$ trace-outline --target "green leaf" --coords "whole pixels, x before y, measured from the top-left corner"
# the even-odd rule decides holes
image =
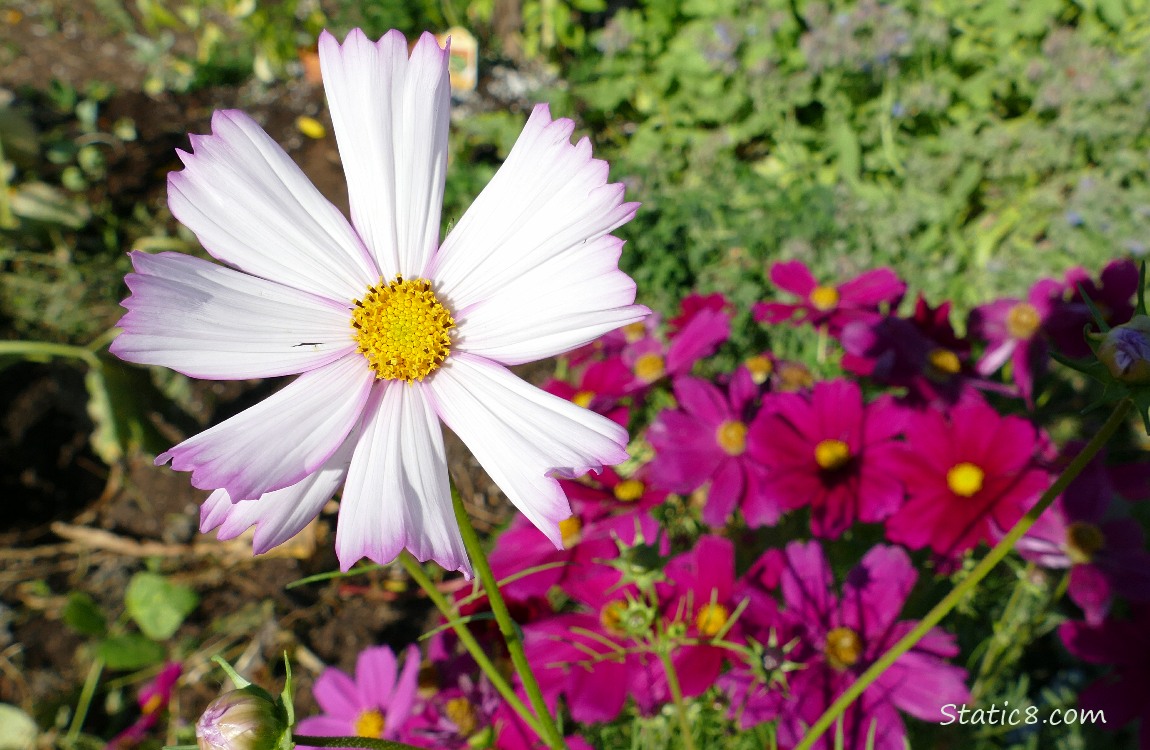
[[[90,368],[84,380],[89,394],[88,413],[95,426],[90,439],[92,448],[105,463],[112,464],[134,449],[139,448],[151,453],[158,453],[168,445],[153,424],[148,414],[153,405],[162,401],[163,397],[153,385],[144,370],[125,366],[106,357],[100,357],[100,366]]]
[[[129,583],[125,596],[125,604],[129,615],[145,635],[154,640],[161,641],[168,639],[176,632],[188,614],[194,610],[198,602],[198,598],[192,589],[172,583],[163,576],[148,572],[142,572],[135,575]]]
[[[19,708],[8,704],[0,704],[0,750],[26,750],[33,747],[40,730],[35,721]]]
[[[118,670],[135,670],[158,663],[164,659],[165,653],[163,646],[137,633],[111,637],[101,642],[96,649],[96,655],[103,660],[109,669]]]
[[[71,229],[81,229],[91,218],[91,213],[87,205],[81,200],[72,199],[62,191],[48,184],[40,182],[32,182],[18,186],[10,198],[11,210],[21,218],[48,224],[55,224]]]
[[[96,636],[104,636],[108,630],[105,615],[96,602],[88,594],[81,592],[71,592],[62,613],[62,618],[65,623],[74,630],[83,635]]]

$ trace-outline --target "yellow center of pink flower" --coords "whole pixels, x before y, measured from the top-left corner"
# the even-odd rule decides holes
[[[1007,313],[1006,324],[1007,332],[1011,338],[1022,340],[1029,340],[1038,329],[1041,323],[1040,314],[1034,306],[1026,302],[1021,302],[1014,305]]]
[[[600,614],[600,623],[607,631],[616,635],[621,635],[625,633],[623,625],[623,619],[626,612],[627,606],[626,602],[619,600],[613,600],[602,607]]]
[[[814,453],[816,462],[821,469],[828,471],[834,471],[846,465],[851,460],[851,452],[849,446],[843,441],[835,439],[826,439],[821,441],[815,446]]]
[[[615,497],[618,501],[628,503],[638,500],[642,497],[645,491],[645,487],[644,483],[636,479],[627,479],[617,484],[613,491]]]
[[[572,396],[572,402],[581,407],[588,408],[595,395],[592,391],[586,390],[580,390]]]
[[[444,711],[446,718],[454,724],[462,737],[469,737],[474,734],[479,724],[479,719],[475,707],[467,698],[460,696],[447,701]]]
[[[562,537],[562,541],[565,548],[569,548],[581,540],[582,521],[577,517],[573,515],[559,523],[559,529]]]
[[[745,360],[745,364],[753,381],[756,385],[763,385],[774,371],[774,366],[772,362],[767,356],[761,355],[755,355]]]
[[[814,384],[814,379],[809,369],[800,363],[790,362],[779,363],[778,369],[779,391],[792,392],[802,390],[810,387]]]
[[[639,356],[635,362],[634,369],[635,375],[642,381],[649,383],[659,379],[664,374],[665,368],[664,358],[660,355],[655,353],[650,353]]]
[[[817,310],[824,312],[832,310],[837,306],[840,299],[840,295],[837,289],[831,286],[824,286],[820,285],[815,287],[810,293],[808,299],[811,305]]]
[[[970,497],[976,494],[982,489],[985,476],[984,471],[978,466],[969,462],[960,462],[951,468],[947,473],[947,484],[950,490],[959,496]]]
[[[730,614],[726,607],[718,603],[709,603],[701,607],[696,617],[695,625],[699,632],[706,637],[712,637],[718,634],[726,624]]]
[[[642,339],[646,334],[646,323],[639,321],[622,327],[621,329],[624,335],[625,339],[628,343],[634,343]]]
[[[936,372],[948,375],[953,375],[959,373],[961,369],[961,363],[957,355],[953,351],[942,348],[938,348],[931,351],[928,356],[928,363]]]
[[[379,710],[375,709],[369,709],[360,713],[354,722],[353,729],[355,736],[381,739],[385,728],[385,721],[383,716]]]
[[[1068,556],[1073,563],[1078,564],[1090,563],[1096,553],[1103,549],[1105,545],[1105,536],[1099,527],[1090,523],[1078,521],[1070,524],[1067,529],[1066,547]]]
[[[728,420],[719,425],[716,431],[716,439],[719,445],[729,456],[740,456],[746,449],[746,442],[747,426],[740,421]]]
[[[353,335],[359,351],[367,360],[378,379],[404,380],[409,383],[422,380],[441,365],[450,352],[451,344],[450,332],[455,324],[450,312],[440,303],[426,279],[405,280],[401,275],[385,285],[382,280],[369,289],[362,299],[356,300],[352,309],[351,325],[355,331]]]
[[[160,694],[152,694],[145,702],[140,711],[145,715],[150,715],[154,713],[163,706],[164,700]]]
[[[824,653],[829,664],[836,669],[841,671],[856,664],[862,656],[862,644],[859,635],[852,629],[845,627],[839,627],[831,630],[827,633]]]

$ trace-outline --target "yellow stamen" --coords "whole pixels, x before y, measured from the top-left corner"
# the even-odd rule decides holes
[[[1074,564],[1085,564],[1091,562],[1095,554],[1105,547],[1105,536],[1099,527],[1090,523],[1078,521],[1072,523],[1068,526],[1066,544],[1068,557]]]
[[[835,439],[826,439],[819,442],[815,447],[814,452],[816,462],[821,469],[828,471],[833,471],[841,468],[849,462],[852,456],[849,446],[843,441]]]
[[[695,626],[701,634],[707,637],[712,637],[719,633],[726,624],[730,614],[726,607],[718,603],[708,603],[701,608],[696,617]]]
[[[950,490],[956,494],[965,497],[971,497],[982,489],[985,476],[984,471],[978,466],[969,462],[961,462],[952,467],[947,473],[947,484]]]
[[[659,379],[665,373],[665,362],[661,355],[654,353],[649,353],[639,356],[635,362],[634,369],[635,375],[642,381],[649,383]]]
[[[145,715],[149,715],[154,713],[162,707],[164,700],[160,694],[154,694],[149,697],[141,708],[141,712]]]
[[[573,403],[584,408],[588,408],[595,395],[594,392],[587,390],[581,390],[574,394],[571,399]]]
[[[1009,336],[1015,339],[1028,340],[1036,333],[1041,324],[1041,318],[1037,309],[1029,303],[1021,302],[1014,305],[1008,312],[1006,320],[1006,328]]]
[[[619,600],[613,600],[602,607],[600,614],[600,624],[609,632],[618,635],[625,634],[622,621],[627,607],[626,602]]]
[[[646,323],[639,321],[622,327],[625,339],[629,343],[634,343],[642,339],[646,334]]]
[[[834,287],[820,285],[811,291],[808,297],[809,301],[814,308],[822,312],[833,310],[838,304],[840,297],[838,290]]]
[[[740,456],[746,449],[746,443],[747,425],[739,421],[729,420],[719,425],[716,432],[716,439],[719,445],[729,456]]]
[[[559,522],[559,529],[562,537],[562,541],[565,548],[569,548],[581,540],[582,521],[577,517],[573,515]]]
[[[615,497],[618,501],[627,503],[639,500],[645,492],[645,487],[644,483],[636,479],[627,479],[617,484],[613,491]]]
[[[829,664],[836,669],[841,671],[856,664],[862,656],[863,649],[860,637],[854,630],[846,627],[839,627],[831,630],[827,633],[824,653]]]
[[[398,275],[394,281],[370,287],[367,294],[353,305],[351,323],[358,348],[367,360],[379,379],[405,380],[409,383],[422,380],[440,366],[450,352],[451,342],[450,332],[455,324],[450,312],[441,304],[425,279],[406,280]]]
[[[959,373],[961,369],[961,363],[957,355],[952,350],[938,348],[931,351],[928,356],[928,362],[931,367],[938,372],[948,375],[953,375]]]
[[[355,736],[381,739],[385,728],[385,721],[383,716],[379,710],[375,709],[369,709],[359,714],[354,723],[353,728]]]
[[[781,362],[778,367],[778,390],[786,392],[792,392],[806,389],[813,385],[814,379],[810,371],[804,365],[794,362]]]
[[[774,365],[770,359],[764,355],[756,355],[746,359],[744,363],[750,374],[753,382],[757,385],[761,385],[767,381],[774,370]]]
[[[461,696],[447,701],[444,712],[447,719],[453,723],[462,737],[469,737],[474,734],[479,724],[479,718],[474,706],[467,698]]]

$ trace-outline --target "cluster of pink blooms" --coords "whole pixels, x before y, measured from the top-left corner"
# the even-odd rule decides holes
[[[836,697],[917,623],[901,614],[925,559],[943,573],[957,569],[967,552],[1000,539],[1034,504],[1078,446],[1058,447],[1033,420],[1052,349],[1072,358],[1087,354],[1081,331],[1092,321],[1083,293],[1116,325],[1130,319],[1138,274],[1132,262],[1116,261],[1095,280],[1082,271],[1038,282],[1025,299],[1004,299],[973,309],[962,336],[951,326],[948,303],[933,308],[920,296],[906,317],[896,312],[907,288],[890,270],[877,270],[838,285],[820,284],[801,262],[777,263],[771,279],[794,300],[759,303],[754,318],[767,324],[814,326],[841,343],[843,376],[815,382],[807,367],[766,353],[747,358],[735,371],[705,378],[693,373],[728,340],[735,311],[722,295],[690,296],[675,319],[632,324],[570,354],[565,377],[544,388],[632,429],[634,462],[591,478],[561,481],[574,514],[560,525],[565,549],[559,550],[520,514],[495,541],[490,560],[504,595],[522,627],[527,654],[549,706],[582,723],[610,722],[629,710],[650,715],[673,699],[665,661],[669,661],[683,697],[718,696],[739,728],[775,721],[779,748],[793,747]],[[1143,747],[1150,747],[1150,651],[1130,657],[1150,620],[1150,560],[1140,526],[1125,513],[1130,501],[1150,497],[1145,466],[1095,460],[1018,545],[1017,554],[1045,569],[1069,569],[1068,596],[1082,617],[1059,630],[1067,650],[1089,663],[1117,665],[1113,674],[1082,692],[1082,706],[1107,709],[1108,730],[1143,716]],[[422,663],[436,688],[420,699],[414,648],[399,679],[392,652],[365,651],[356,679],[326,674],[315,692],[328,716],[302,728],[354,734],[366,710],[386,719],[383,736],[435,747],[465,747],[485,730],[499,749],[540,746],[469,662],[450,656],[439,639]],[[844,715],[842,730],[846,748],[901,749],[906,735],[903,715],[939,722],[941,706],[971,700],[955,637],[936,627],[871,685]],[[835,576],[827,556],[882,536],[845,576]],[[780,523],[810,532],[779,547],[763,542]],[[1110,615],[1117,600],[1133,603],[1133,620]],[[694,523],[667,523],[670,505]]]

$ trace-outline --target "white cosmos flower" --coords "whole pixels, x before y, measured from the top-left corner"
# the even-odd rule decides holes
[[[625,460],[626,432],[610,420],[530,386],[506,368],[573,349],[649,313],[634,303],[635,282],[617,268],[622,242],[608,233],[633,217],[638,204],[623,202],[623,185],[607,183],[608,164],[592,158],[588,140],[571,145],[572,121],[552,120],[546,104],[535,107],[508,159],[440,245],[438,241],[447,157],[450,101],[446,52],[426,33],[409,53],[405,36],[394,30],[374,44],[357,29],[341,44],[326,31],[318,41],[323,77],[350,195],[351,221],[326,200],[278,145],[250,118],[237,110],[216,112],[210,135],[190,136],[193,153],[178,152],[185,168],[169,175],[169,207],[222,265],[178,253],[132,253],[131,293],[112,351],[129,362],[166,366],[198,379],[246,379],[299,374],[298,378],[259,404],[179,444],[156,459],[190,473],[193,486],[213,491],[201,510],[201,529],[229,539],[256,525],[254,552],[261,553],[296,535],[343,484],[335,548],[344,570],[363,557],[386,564],[407,547],[417,558],[470,574],[470,565],[453,515],[440,420],[457,434],[519,510],[560,547],[559,523],[572,513],[556,476],[571,477]]]

